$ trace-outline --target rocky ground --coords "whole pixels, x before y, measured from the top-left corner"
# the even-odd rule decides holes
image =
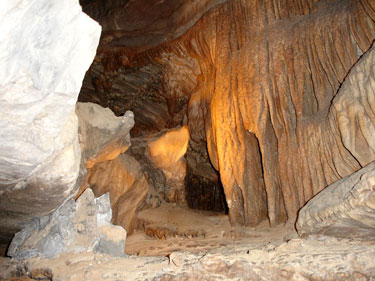
[[[375,280],[375,242],[350,239],[340,239],[324,236],[310,236],[304,239],[298,237],[291,224],[277,226],[273,228],[263,225],[256,228],[231,227],[226,215],[209,212],[189,210],[171,205],[163,205],[159,208],[139,213],[139,231],[127,238],[124,257],[114,257],[99,253],[64,253],[52,259],[34,258],[20,261],[4,258],[0,259],[0,280]]]

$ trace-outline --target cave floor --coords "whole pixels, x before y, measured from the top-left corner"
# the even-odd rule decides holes
[[[167,256],[173,252],[182,251],[193,253],[208,251],[222,247],[235,247],[241,244],[257,244],[261,245],[269,243],[271,241],[280,244],[294,237],[297,237],[292,224],[280,225],[270,229],[267,221],[256,227],[232,227],[229,222],[227,214],[190,209],[166,203],[157,208],[144,210],[138,214],[138,226],[139,230],[127,238],[125,250],[126,254],[143,256]]]
[[[359,241],[351,239],[339,239],[331,237],[317,237],[311,236],[305,239],[299,238],[293,228],[293,224],[281,225],[271,228],[266,224],[251,228],[237,227],[230,226],[227,215],[187,209],[168,204],[156,209],[142,211],[139,215],[139,230],[126,239],[126,255],[122,257],[114,257],[98,253],[64,253],[52,259],[35,258],[22,261],[0,258],[0,281],[2,272],[14,272],[13,276],[28,276],[29,279],[15,278],[6,280],[206,280],[375,280],[375,241]]]

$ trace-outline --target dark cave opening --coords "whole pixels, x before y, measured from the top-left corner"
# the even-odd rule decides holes
[[[185,179],[185,185],[186,201],[189,208],[193,209],[218,212],[228,214],[228,206],[226,200],[223,186],[221,181],[219,172],[214,169],[210,161],[207,150],[207,145],[205,141],[197,142],[190,140],[188,149],[185,156],[186,160],[187,171]]]
[[[185,180],[185,184],[186,200],[189,208],[194,209],[218,212],[228,214],[228,207],[225,198],[224,190],[221,182],[219,176],[217,180],[211,180],[205,177],[198,175],[193,174],[191,170],[188,167],[187,174]]]

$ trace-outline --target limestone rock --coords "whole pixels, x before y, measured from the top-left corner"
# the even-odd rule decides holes
[[[118,108],[119,101],[128,100],[127,105],[131,106],[135,90],[131,90],[131,80],[142,86],[138,93],[145,99],[150,97],[168,107],[168,114],[159,127],[169,128],[185,124],[189,125],[190,137],[197,142],[202,141],[206,143],[211,164],[219,172],[229,210],[229,215],[233,224],[254,225],[268,219],[272,225],[289,220],[294,221],[297,211],[310,199],[328,185],[356,171],[374,159],[374,145],[371,137],[374,132],[372,55],[365,55],[371,47],[375,38],[375,3],[371,0],[348,0],[314,1],[310,0],[260,1],[229,0],[212,9],[202,16],[191,29],[178,38],[157,44],[159,35],[144,41],[142,47],[136,48],[139,32],[146,32],[148,28],[132,31],[118,24],[116,34],[104,41],[92,73],[86,76],[88,86],[92,80],[90,93],[93,100],[105,99],[109,107]],[[118,14],[130,12],[131,5],[118,6]],[[117,47],[109,50],[111,38]],[[125,40],[121,40],[124,34],[129,35]],[[119,88],[124,89],[120,97]],[[110,25],[107,18],[103,23]]]
[[[134,124],[134,114],[130,111],[126,112],[123,117],[116,117],[111,110],[107,108],[103,108],[99,105],[91,103],[77,103],[76,108],[76,112],[79,122],[79,134],[81,147],[87,168],[93,167],[95,163],[116,159],[120,153],[122,153],[126,151],[130,145],[130,137],[129,132]]]
[[[74,112],[74,108],[84,75],[94,57],[98,43],[101,29],[99,25],[82,12],[78,0],[55,1],[3,0],[0,5],[0,128],[0,240],[7,240],[29,220],[35,216],[40,216],[49,213],[76,191],[75,186],[80,167],[80,152],[78,144],[77,119]]]
[[[123,153],[113,160],[97,163],[93,167],[89,169],[85,182],[82,187],[83,188],[91,187],[97,197],[109,192],[111,204],[113,211],[113,218],[112,222],[117,225],[121,225],[130,235],[133,231],[135,226],[136,214],[138,209],[144,201],[149,190],[149,185],[141,168],[136,159],[126,153]]]
[[[166,198],[169,202],[179,203],[183,204],[186,202],[185,197],[185,184],[184,180],[186,175],[186,163],[183,157],[185,155],[189,141],[189,132],[187,127],[182,127],[182,128],[171,130],[164,132],[161,136],[153,138],[152,140],[147,143],[148,153],[149,157],[156,167],[162,169],[163,172],[166,178],[166,184],[165,188]]]
[[[313,235],[324,235],[340,237],[370,239],[374,239],[375,235],[375,161],[368,165],[357,172],[347,177],[342,179],[327,187],[309,201],[299,212],[296,228],[300,236]]]
[[[37,256],[44,258],[52,258],[62,253],[67,252],[77,253],[84,252],[98,252],[105,253],[116,256],[120,256],[124,254],[126,233],[122,227],[118,226],[114,226],[110,224],[112,214],[110,206],[109,194],[107,193],[95,199],[91,189],[87,189],[77,201],[70,199],[58,208],[52,215],[35,219],[22,230],[16,234],[9,247],[7,255],[16,258],[29,258]]]
[[[186,165],[183,157],[186,151],[189,139],[189,135],[187,127],[183,127],[178,129],[164,131],[153,136],[131,139],[132,145],[125,153],[121,153],[118,157],[112,160],[103,161],[98,161],[95,165],[88,169],[88,174],[85,181],[81,187],[81,192],[87,187],[91,187],[97,197],[109,191],[113,212],[113,223],[123,226],[130,235],[136,227],[136,213],[143,207],[155,207],[159,206],[161,201],[166,200],[173,202],[185,203],[184,180],[186,173]]]
[[[116,0],[110,0],[104,4],[99,1],[92,1],[85,5],[84,10],[95,19],[102,23],[104,34],[102,41],[106,44],[112,44],[116,46],[125,45],[139,46],[153,44],[159,44],[167,40],[171,40],[180,36],[185,32],[206,12],[217,5],[225,2],[227,0],[214,0],[192,1],[175,0],[159,1],[151,0],[145,1],[133,0],[125,2]]]
[[[113,223],[122,226],[127,230],[129,234],[133,231],[135,220],[135,215],[138,208],[143,202],[149,189],[147,181],[137,161],[129,155],[124,153],[131,146],[129,132],[134,124],[134,116],[132,112],[128,111],[121,117],[116,117],[111,110],[92,103],[77,103],[76,110],[79,121],[79,130],[80,142],[87,169],[87,175],[81,186],[78,196],[82,193],[90,186],[96,196],[100,196],[105,193],[109,192],[113,211]]]

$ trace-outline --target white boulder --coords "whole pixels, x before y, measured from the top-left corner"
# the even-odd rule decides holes
[[[72,194],[79,174],[81,152],[78,143],[78,122],[74,111],[83,78],[95,55],[101,31],[100,25],[83,13],[78,0],[1,0],[0,5],[0,159],[0,240],[15,231],[26,221],[36,215],[42,215],[51,211],[61,204],[65,198]]]

